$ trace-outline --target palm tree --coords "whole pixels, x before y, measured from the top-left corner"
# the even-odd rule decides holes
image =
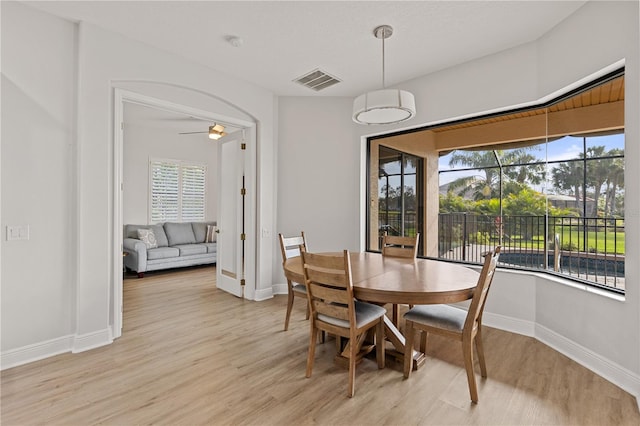
[[[597,211],[597,206],[600,198],[602,187],[606,181],[607,181],[610,169],[609,169],[611,161],[610,159],[602,159],[601,157],[605,156],[605,146],[595,146],[587,149],[587,159],[591,158],[595,158],[597,159],[587,160],[588,173],[587,174],[587,184],[594,188],[595,211],[593,212],[593,216],[598,216]]]
[[[555,187],[563,191],[573,191],[576,202],[576,206],[580,206],[581,194],[581,190],[583,185],[584,171],[582,161],[573,160],[557,165],[552,172],[552,176]]]
[[[618,189],[624,187],[624,158],[614,158],[610,160],[606,183],[605,198],[605,216],[611,216],[614,214],[615,210],[616,193]],[[624,149],[612,149],[607,153],[612,156],[624,156]]]
[[[496,198],[500,197],[501,171],[507,183],[516,183],[512,185],[503,185],[503,189],[509,189],[516,192],[530,184],[540,184],[544,179],[544,164],[533,164],[536,159],[526,147],[507,151],[501,150],[479,151],[454,151],[448,164],[452,167],[460,166],[478,169],[483,175],[468,176],[457,179],[449,184],[449,190],[461,196],[471,192],[475,200]],[[502,196],[509,195],[505,192]]]

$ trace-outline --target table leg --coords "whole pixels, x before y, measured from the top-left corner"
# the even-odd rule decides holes
[[[399,327],[399,321],[400,317],[399,312],[399,305],[397,304],[392,304],[392,320],[393,324],[397,327]]]
[[[387,338],[392,344],[394,347],[394,351],[386,351],[391,355],[397,358],[402,362],[404,359],[406,349],[405,344],[406,341],[404,336],[400,332],[397,327],[393,323],[386,315],[384,318],[385,328],[385,334]],[[420,368],[425,362],[425,356],[423,352],[416,351],[411,348],[411,352],[413,357],[413,369],[416,370]]]

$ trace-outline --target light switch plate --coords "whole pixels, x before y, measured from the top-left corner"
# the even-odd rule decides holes
[[[6,237],[7,241],[22,240],[29,240],[29,225],[17,225],[13,226],[6,226]]]

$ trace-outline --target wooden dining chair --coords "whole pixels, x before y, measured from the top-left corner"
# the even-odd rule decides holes
[[[382,244],[382,256],[409,258],[416,258],[417,255],[420,233],[418,233],[414,236],[392,236],[385,233]],[[399,308],[397,304],[392,304],[392,320],[394,325],[398,326],[399,320]],[[414,307],[410,304],[410,308]]]
[[[383,256],[387,256],[409,258],[416,258],[417,254],[420,234],[418,233],[414,236],[394,236],[385,234],[383,237],[382,248],[382,252]]]
[[[355,373],[357,353],[368,330],[375,327],[376,356],[379,369],[385,367],[384,320],[386,311],[383,307],[355,300],[353,294],[352,273],[349,252],[345,249],[341,255],[327,255],[302,252],[303,270],[311,314],[311,328],[306,373],[307,378],[311,377],[315,355],[315,348],[319,331],[325,331],[333,335],[349,338],[349,351],[348,355],[349,375],[348,396],[353,397],[355,388]]]
[[[300,247],[302,246],[306,250],[307,247],[304,232],[301,232],[301,236],[285,237],[280,233],[279,238],[282,256],[283,266],[287,259],[300,256]],[[287,331],[289,324],[290,318],[295,296],[303,297],[307,306],[306,315],[306,319],[309,319],[310,312],[308,307],[306,285],[299,283],[293,283],[291,280],[287,279],[288,293],[288,297],[286,314],[284,330]]]
[[[475,403],[479,402],[474,370],[473,345],[475,344],[482,377],[487,378],[486,366],[482,341],[482,317],[487,295],[493,279],[501,249],[498,245],[494,250],[484,254],[485,259],[483,267],[468,310],[465,314],[463,310],[447,305],[425,305],[417,306],[407,312],[404,316],[406,323],[406,353],[410,353],[413,346],[415,330],[419,330],[426,336],[432,333],[455,339],[461,342],[471,399]],[[405,355],[404,364],[404,377],[409,378],[412,367],[412,358]],[[422,352],[426,350],[426,337],[422,342]]]

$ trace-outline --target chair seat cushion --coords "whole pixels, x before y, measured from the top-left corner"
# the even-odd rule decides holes
[[[301,284],[294,283],[292,287],[292,290],[295,292],[307,294],[307,289],[305,285]]]
[[[386,311],[383,307],[363,302],[355,301],[356,328],[362,327],[385,315]],[[349,323],[348,321],[332,317],[322,314],[318,314],[318,320],[343,328],[349,328]]]
[[[467,314],[464,310],[446,305],[420,305],[409,310],[404,316],[405,319],[418,323],[447,330],[461,332],[463,329]]]

